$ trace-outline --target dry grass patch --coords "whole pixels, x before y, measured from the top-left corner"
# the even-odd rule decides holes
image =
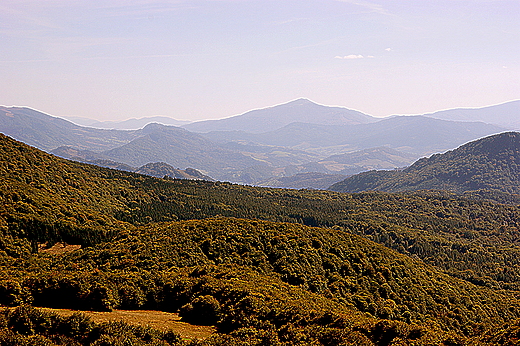
[[[215,332],[215,328],[211,326],[199,326],[180,321],[180,317],[175,313],[170,313],[158,311],[146,310],[116,310],[109,312],[81,311],[66,309],[39,308],[43,311],[55,313],[64,316],[69,316],[75,313],[80,312],[89,317],[96,323],[100,323],[114,321],[122,321],[129,324],[141,326],[148,326],[155,329],[162,330],[172,330],[179,334],[181,337],[191,339],[205,339]]]
[[[77,250],[81,248],[81,245],[71,245],[64,243],[59,242],[48,248],[47,249],[46,244],[39,244],[39,252],[51,254],[61,254],[63,253]]]

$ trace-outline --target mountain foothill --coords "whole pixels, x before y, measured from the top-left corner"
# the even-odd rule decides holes
[[[0,132],[28,144],[63,157],[104,166],[134,171],[147,164],[162,162],[177,170],[194,169],[203,177],[243,184],[319,189],[325,187],[325,182],[336,183],[352,175],[369,170],[403,168],[421,157],[449,150],[469,141],[509,129],[514,125],[513,119],[520,114],[519,101],[484,108],[444,111],[426,115],[377,118],[345,108],[320,105],[306,99],[300,99],[283,104],[253,111],[224,119],[203,121],[184,124],[171,118],[159,117],[136,119],[126,122],[96,124],[100,127],[81,126],[66,120],[24,107],[0,107]],[[481,121],[473,122],[467,121],[473,113]],[[130,127],[143,125],[140,129],[121,130]],[[84,119],[83,124],[97,125]],[[151,174],[157,176],[161,173],[148,170]],[[147,123],[147,121],[156,121],[164,123]],[[503,116],[496,116],[498,110]]]

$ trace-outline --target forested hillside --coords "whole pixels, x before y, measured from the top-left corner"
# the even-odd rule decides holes
[[[402,344],[429,345],[500,344],[512,339],[518,324],[506,324],[520,317],[520,305],[515,296],[520,289],[519,207],[436,192],[416,194],[394,194],[380,193],[346,194],[327,191],[291,190],[259,188],[216,182],[161,179],[72,162],[49,155],[2,135],[0,139],[0,274],[0,304],[14,306],[22,304],[83,309],[157,309],[179,312],[185,321],[216,326],[219,333],[202,343],[206,345],[339,345],[343,344],[378,345]],[[18,344],[47,340],[60,345],[94,344],[102,337],[116,345],[114,332],[96,330],[96,335],[66,332],[68,322],[50,323],[54,317],[43,317],[28,309],[0,316],[0,340],[21,340]],[[148,339],[126,328],[126,337],[137,345],[148,344],[180,345],[186,342],[157,333]],[[83,245],[81,250],[53,255],[37,249],[48,247],[57,241]],[[375,244],[370,238],[395,250]],[[29,330],[19,326],[33,325]]]
[[[393,192],[432,189],[453,191],[458,193],[468,191],[485,189],[517,194],[520,194],[520,132],[506,132],[471,142],[451,151],[419,160],[408,168],[397,171],[370,171],[353,176],[331,186],[330,190],[345,192],[356,192],[374,190]]]

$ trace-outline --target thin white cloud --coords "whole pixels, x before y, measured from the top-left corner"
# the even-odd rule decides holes
[[[363,59],[364,57],[363,55],[359,55],[351,54],[352,55],[340,56],[335,56],[336,59]]]
[[[391,51],[393,49],[389,48],[386,48],[385,51]]]

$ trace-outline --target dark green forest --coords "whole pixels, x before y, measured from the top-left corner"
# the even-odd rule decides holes
[[[484,191],[463,195],[442,191],[428,191],[395,193],[373,192],[350,194],[326,191],[268,189],[218,182],[160,179],[63,160],[0,135],[0,305],[15,307],[0,314],[0,344],[13,345],[264,345],[420,345],[513,344],[517,337],[520,313],[519,218],[520,208],[512,203],[497,203],[496,192]],[[179,313],[185,322],[216,326],[218,333],[203,341],[182,341],[177,335],[118,324],[97,325],[81,314],[69,319],[44,313],[30,306],[104,311],[114,309],[152,309]],[[38,251],[57,242],[82,245],[82,249],[58,255]],[[510,202],[515,199],[505,192],[498,196]]]

